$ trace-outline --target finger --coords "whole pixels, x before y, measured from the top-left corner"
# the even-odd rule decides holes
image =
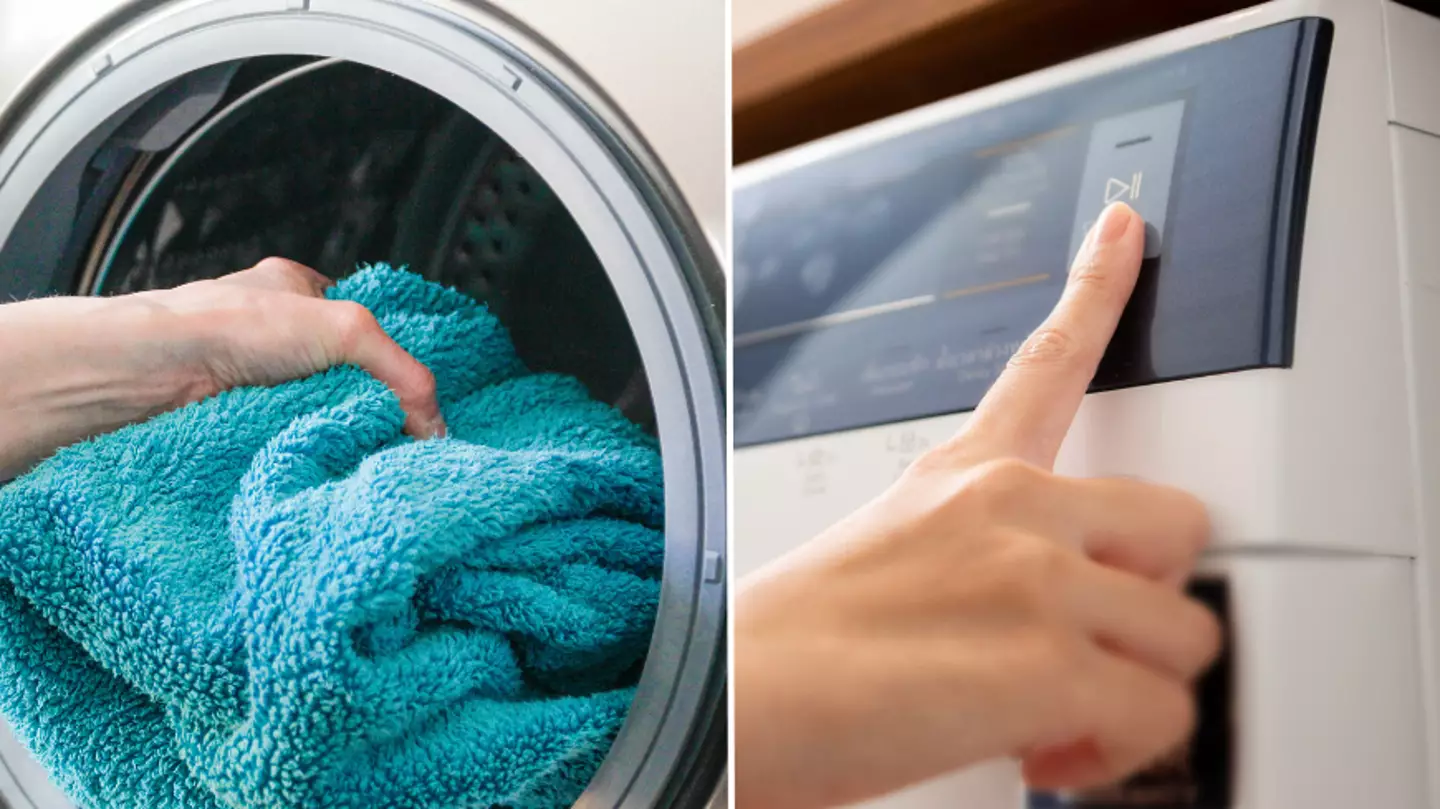
[[[1206,507],[1198,499],[1181,490],[1126,478],[1084,479],[1053,477],[1044,488],[1032,490],[1010,508],[1010,517],[1038,534],[1067,538],[1094,561],[1156,581],[1165,581],[1176,587],[1188,578],[1211,535],[1211,525]]]
[[[220,277],[216,282],[276,292],[289,292],[310,297],[322,297],[326,289],[334,285],[332,280],[308,266],[287,259],[271,257],[263,260],[250,268]]]
[[[385,384],[396,394],[407,416],[405,431],[416,438],[443,437],[446,429],[435,395],[435,381],[431,372],[390,338],[369,310],[357,303],[336,301],[319,302],[325,321],[331,324],[331,362],[352,364],[360,367]]]
[[[1091,729],[1071,741],[1024,755],[1021,772],[1030,788],[1040,790],[1083,790],[1114,783],[1135,773],[1182,745],[1192,732],[1195,720],[1194,698],[1186,684],[1162,677],[1151,670],[1116,657],[1102,655],[1096,660],[1083,685],[1075,690],[1076,727]]]
[[[1169,586],[1098,564],[1088,563],[1079,567],[1067,598],[1070,615],[1080,629],[1107,651],[1171,678],[1187,682],[1193,680],[1212,664],[1220,650],[1221,632],[1218,620],[1208,609]]]
[[[1027,338],[975,411],[960,439],[972,462],[1010,455],[1050,469],[1134,287],[1142,257],[1144,225],[1139,216],[1121,202],[1107,207],[1079,251],[1061,299],[1042,325]]]
[[[1043,750],[1025,757],[1022,764],[1022,775],[1030,788],[1040,790],[1056,790],[1084,788],[1078,785],[1093,786],[1105,768],[1103,755],[1093,739],[1087,738],[1076,742]]]

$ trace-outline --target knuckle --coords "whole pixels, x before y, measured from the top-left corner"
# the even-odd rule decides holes
[[[1163,514],[1165,530],[1160,540],[1177,545],[1190,559],[1198,556],[1210,540],[1213,527],[1207,507],[1202,500],[1185,490],[1141,481],[1126,481],[1136,486],[1133,496],[1136,502]]]
[[[261,260],[254,265],[256,269],[267,269],[277,271],[288,271],[293,263],[289,260],[278,256],[270,256]]]
[[[1068,572],[1069,556],[1058,544],[1031,534],[1018,534],[1006,542],[1005,557],[1010,569],[1018,573],[1022,580],[1045,584],[1053,583],[1064,576]]]
[[[301,266],[290,260],[278,257],[268,257],[255,264],[254,269],[261,272],[270,273],[288,280],[302,278]]]
[[[1115,294],[1119,291],[1119,285],[1115,274],[1111,269],[1111,263],[1104,260],[1103,255],[1093,255],[1078,262],[1072,267],[1069,280],[1069,288],[1088,294],[1097,294],[1108,296]]]
[[[950,518],[962,516],[968,519],[986,519],[1002,514],[1012,514],[1039,496],[1036,492],[1050,476],[1044,470],[1016,458],[1004,458],[989,460],[976,464],[963,456],[963,446],[945,444],[925,452],[909,465],[901,476],[901,483],[911,490],[921,490],[933,492],[933,508]]]
[[[424,366],[417,364],[415,371],[407,376],[399,393],[402,398],[409,400],[420,400],[433,398],[436,388],[436,381],[432,372]]]
[[[902,472],[900,477],[900,481],[913,481],[924,480],[953,474],[957,467],[950,452],[948,444],[943,444],[937,447],[927,450],[915,458]]]
[[[953,475],[956,470],[964,467],[957,451],[961,446],[955,438],[950,438],[919,454],[905,469],[905,473],[914,476],[925,476],[935,474]]]
[[[272,275],[289,289],[304,294],[312,293],[315,291],[319,274],[314,270],[300,263],[280,257],[267,257],[255,265],[254,269],[262,273]]]
[[[1007,538],[998,552],[1002,586],[1009,591],[1009,599],[1033,620],[1054,617],[1065,583],[1074,573],[1075,559],[1073,554],[1058,544],[1047,539],[1028,533],[1017,533]]]
[[[962,492],[1000,509],[1017,505],[1019,501],[1027,501],[1045,484],[1049,477],[1044,470],[1017,458],[1003,458],[985,462],[972,469],[965,479]]]
[[[1032,688],[1039,689],[1034,693],[1045,693],[1069,680],[1073,673],[1078,653],[1077,646],[1064,635],[1050,630],[1037,630],[1022,634],[1015,638],[1011,648],[1017,656],[1014,667],[1015,674],[1025,673],[1025,678]]]
[[[1045,367],[1070,364],[1078,360],[1079,348],[1077,341],[1066,330],[1052,326],[1045,326],[1032,333],[1010,359],[1007,365],[1012,368]]]
[[[351,301],[338,301],[333,304],[333,318],[338,330],[342,347],[348,352],[356,348],[360,343],[374,334],[379,330],[379,324],[373,314],[361,304]]]
[[[963,433],[948,438],[918,455],[906,468],[901,477],[955,481],[964,481],[968,470],[972,470],[979,459],[972,441]]]

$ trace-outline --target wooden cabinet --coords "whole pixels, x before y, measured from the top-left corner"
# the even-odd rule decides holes
[[[839,0],[736,49],[733,62],[734,159],[738,164],[908,109],[1123,43],[1253,5],[1257,0]]]

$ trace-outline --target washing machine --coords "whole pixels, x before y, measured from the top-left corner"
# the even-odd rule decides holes
[[[661,599],[651,646],[629,717],[579,804],[586,807],[702,806],[725,801],[725,540],[726,534],[725,283],[718,246],[724,218],[723,135],[685,132],[659,102],[682,91],[655,84],[680,55],[706,46],[698,26],[634,3],[613,5],[605,19],[584,4],[510,4],[569,42],[565,50],[496,5],[466,0],[80,0],[49,4],[0,0],[0,166],[0,300],[51,294],[104,295],[166,287],[243,268],[277,254],[341,276],[363,261],[399,264],[483,300],[502,319],[530,368],[570,373],[660,439],[666,488],[666,546]],[[0,799],[14,809],[60,809],[71,805],[7,732],[0,735]],[[610,93],[638,101],[666,152],[660,157]],[[714,31],[715,119],[723,114],[723,33]],[[608,65],[607,84],[592,79],[580,63]],[[712,155],[684,151],[686,143],[718,144]],[[687,13],[704,19],[712,3],[694,3]],[[673,165],[688,179],[683,187],[666,168]],[[704,98],[703,80],[683,91]]]
[[[1325,809],[1440,807],[1440,600],[1440,100],[1440,8],[1381,0],[1276,0],[899,115],[741,167],[735,180],[735,575],[742,576],[799,545],[892,483],[914,458],[958,430],[1018,345],[1058,300],[1071,256],[1104,204],[1123,199],[1149,223],[1141,279],[1057,461],[1057,472],[1082,476],[1133,476],[1194,491],[1211,509],[1216,535],[1192,587],[1227,625],[1228,651],[1198,687],[1199,723],[1190,743],[1123,785],[1083,795],[1026,794],[1012,762],[989,762],[874,802],[886,808],[1115,807]]]

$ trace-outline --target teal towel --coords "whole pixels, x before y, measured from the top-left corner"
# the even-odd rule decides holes
[[[661,464],[655,441],[569,378],[526,372],[496,318],[461,294],[384,266],[362,270],[329,293],[370,307],[389,334],[434,372],[450,438],[417,442],[402,435],[403,414],[389,389],[355,367],[343,367],[279,387],[238,389],[63,451],[0,492],[0,709],[62,788],[89,809],[169,807],[554,807],[573,803],[602,759],[628,710],[657,607],[663,549]]]

